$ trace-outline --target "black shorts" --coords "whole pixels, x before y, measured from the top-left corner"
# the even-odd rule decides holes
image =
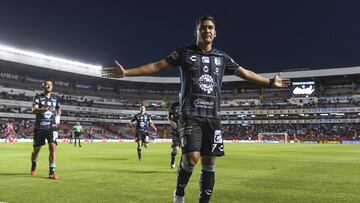
[[[144,143],[149,143],[149,134],[150,133],[146,132],[137,131],[136,134],[136,140],[135,140],[136,142],[141,141]]]
[[[172,129],[172,134],[171,132],[172,138],[172,143],[171,147],[181,146],[180,145],[180,138],[179,133],[177,129]]]
[[[79,132],[74,132],[74,137],[78,139],[81,135],[81,133]]]
[[[53,143],[57,144],[57,142],[56,140],[58,135],[57,132],[52,129],[35,129],[34,131],[33,146],[36,147],[42,146],[45,145],[45,138],[48,142],[49,143]]]
[[[198,151],[201,155],[212,156],[224,156],[224,148],[221,131],[221,126],[220,119],[214,119],[206,118],[191,116],[182,116],[179,120],[179,127],[180,143],[182,148],[182,152],[185,153]]]

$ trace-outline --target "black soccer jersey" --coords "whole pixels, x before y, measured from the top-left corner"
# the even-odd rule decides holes
[[[134,118],[130,121],[136,121],[136,130],[139,132],[148,132],[148,127],[150,124],[151,120],[151,116],[145,113],[143,114],[139,113],[134,116]]]
[[[168,116],[169,120],[170,120],[176,123],[178,122],[179,110],[179,102],[175,102],[173,103],[172,103],[169,109],[169,113]]]
[[[36,114],[35,127],[37,129],[48,129],[55,128],[56,126],[55,118],[56,116],[56,112],[60,107],[59,101],[57,97],[55,96],[50,96],[50,98],[47,98],[44,94],[40,94],[35,96],[33,102],[33,107],[36,103],[40,108],[52,107],[52,111],[47,111],[43,113],[38,113]]]
[[[222,51],[213,48],[210,52],[204,53],[195,45],[179,48],[164,59],[174,67],[180,66],[181,78],[180,107],[179,114],[212,118],[220,118],[220,103],[222,82],[224,73],[232,74],[240,67],[232,58]]]

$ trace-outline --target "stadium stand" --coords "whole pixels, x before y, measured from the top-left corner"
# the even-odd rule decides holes
[[[159,79],[151,77],[123,80],[110,80],[99,77],[100,70],[88,72],[81,66],[77,67],[77,72],[70,71],[74,65],[62,64],[54,66],[53,62],[31,63],[19,56],[16,60],[6,58],[3,52],[0,56],[0,133],[3,134],[4,126],[9,120],[13,120],[16,127],[16,137],[21,138],[27,138],[32,136],[34,115],[31,114],[32,98],[41,91],[40,83],[45,79],[51,79],[54,83],[54,90],[60,99],[63,111],[60,133],[61,137],[67,137],[73,124],[77,121],[81,121],[85,130],[85,139],[90,127],[94,129],[96,139],[108,138],[117,139],[129,139],[134,138],[134,132],[128,124],[133,115],[137,113],[140,105],[144,104],[159,128],[159,133],[152,136],[156,138],[169,138],[170,127],[167,120],[167,109],[172,102],[177,100],[179,91],[178,79],[170,78]],[[360,76],[358,67],[351,68],[332,69],[313,71],[308,70],[293,72],[287,72],[285,76],[289,78],[294,82],[292,88],[278,89],[263,87],[257,87],[232,76],[227,76],[223,85],[222,98],[223,133],[226,139],[233,140],[258,140],[258,134],[266,132],[286,132],[290,140],[298,141],[319,140],[360,140],[359,130],[360,114]],[[311,92],[308,96],[303,92]],[[301,92],[300,96],[295,92]]]

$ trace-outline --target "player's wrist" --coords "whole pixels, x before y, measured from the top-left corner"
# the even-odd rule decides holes
[[[272,78],[270,78],[269,81],[268,87],[274,87],[274,82],[276,81]]]

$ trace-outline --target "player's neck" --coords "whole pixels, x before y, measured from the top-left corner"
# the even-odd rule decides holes
[[[45,97],[50,98],[51,92],[44,91],[44,93]]]
[[[197,42],[197,44],[196,44],[199,49],[204,53],[210,52],[212,48],[212,43],[203,43]]]

